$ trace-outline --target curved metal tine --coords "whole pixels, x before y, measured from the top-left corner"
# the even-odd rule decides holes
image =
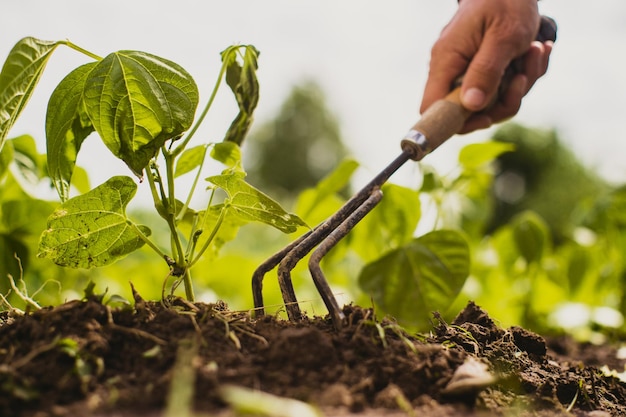
[[[367,185],[347,202],[334,214],[316,228],[289,251],[287,253],[280,262],[278,266],[278,280],[288,316],[290,320],[299,320],[302,316],[293,287],[291,276],[291,271],[303,257],[307,255],[310,251],[322,241],[360,206],[368,197],[371,194],[372,184]]]
[[[263,285],[263,281],[265,274],[276,267],[285,256],[288,253],[313,232],[309,231],[298,238],[262,263],[254,272],[252,278],[252,288],[254,305],[255,317],[261,317],[265,315],[264,304],[262,292]]]
[[[404,163],[410,159],[413,154],[410,150],[404,150],[401,154],[385,168],[364,187],[341,207],[337,212],[320,225],[308,236],[287,253],[283,260],[279,263],[278,270],[278,278],[289,319],[296,320],[302,317],[302,315],[293,288],[290,272],[303,257],[322,241],[336,228],[363,204],[370,196],[375,189],[379,189],[395,171],[397,171]]]
[[[311,231],[302,236],[266,261],[255,270],[252,279],[253,294],[256,316],[259,317],[264,315],[264,308],[262,293],[262,283],[265,274],[279,264],[278,277],[279,283],[289,318],[293,320],[302,317],[292,284],[290,272],[301,258],[305,256],[354,211],[368,198],[374,188],[380,187],[396,170],[412,157],[410,150],[404,150],[399,156],[360,191],[349,200],[331,217]]]
[[[320,266],[321,259],[367,215],[382,199],[382,193],[379,188],[375,188],[370,194],[369,198],[366,200],[349,216],[323,240],[312,254],[309,260],[309,269],[314,282],[330,314],[334,327],[338,330],[342,327],[345,316],[337,302],[323,273]]]

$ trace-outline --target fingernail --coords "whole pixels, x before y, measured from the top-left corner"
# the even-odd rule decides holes
[[[463,95],[462,100],[465,107],[471,110],[477,110],[482,109],[485,105],[485,101],[486,97],[485,93],[481,90],[477,88],[469,88]]]

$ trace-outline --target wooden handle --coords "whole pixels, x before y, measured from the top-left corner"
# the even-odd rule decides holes
[[[443,99],[437,101],[427,109],[420,119],[413,127],[409,133],[401,142],[402,149],[411,153],[411,159],[416,160],[420,160],[427,154],[431,152],[452,136],[459,132],[472,112],[463,107],[460,100],[460,86],[452,91]]]

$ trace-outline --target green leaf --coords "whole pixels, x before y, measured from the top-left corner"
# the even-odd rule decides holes
[[[469,273],[470,257],[468,244],[464,237],[457,232],[449,230],[438,230],[413,240],[407,244],[386,254],[381,258],[365,266],[359,277],[360,287],[386,312],[392,315],[402,323],[418,326],[427,326],[430,313],[435,310],[444,311],[450,306],[462,288]]]
[[[10,143],[0,150],[0,181],[3,179],[4,175],[8,170],[10,165],[13,161],[14,157],[14,151],[13,147]]]
[[[354,228],[354,234],[350,239],[350,247],[366,261],[378,258],[381,253],[405,244],[411,240],[421,216],[421,205],[418,192],[409,188],[389,183],[382,186],[383,196],[381,202]]]
[[[211,157],[217,161],[218,161],[230,168],[235,168],[238,170],[243,172],[243,169],[241,165],[241,151],[240,146],[233,142],[223,142],[215,144],[211,152]]]
[[[567,276],[571,293],[573,294],[580,289],[586,275],[591,269],[591,264],[592,264],[590,252],[588,249],[580,245],[573,243],[567,256],[565,259],[567,263]]]
[[[244,174],[238,172],[209,177],[207,180],[224,190],[227,194],[229,198],[227,204],[229,211],[231,210],[241,219],[247,221],[258,221],[272,226],[280,230],[285,233],[291,233],[296,231],[299,226],[308,227],[298,216],[288,213],[274,200],[249,184],[244,181]]]
[[[35,183],[42,178],[45,166],[45,156],[38,152],[35,139],[29,135],[23,135],[10,139],[14,150],[14,161],[19,172],[23,177],[33,183]]]
[[[470,144],[462,148],[459,154],[459,161],[461,165],[468,169],[476,169],[483,165],[491,162],[503,153],[513,151],[515,148],[515,144],[492,141],[489,142]]]
[[[422,183],[420,190],[422,192],[426,192],[426,193],[435,191],[441,189],[443,185],[441,179],[437,173],[433,169],[428,167],[423,167],[424,171]]]
[[[83,168],[79,167],[75,167],[72,177],[72,183],[79,193],[83,194],[91,190],[90,180],[87,171]]]
[[[30,98],[52,53],[59,44],[58,42],[43,41],[31,37],[27,37],[20,40],[9,53],[0,73],[0,151],[3,146],[9,131]]]
[[[234,94],[239,108],[239,113],[233,121],[226,134],[224,140],[226,142],[232,142],[241,145],[250,127],[253,120],[253,113],[257,105],[259,98],[259,86],[256,74],[258,67],[258,59],[259,51],[253,46],[250,45],[246,46],[233,46],[222,52],[222,60],[226,66],[226,81]],[[239,63],[240,48],[245,49],[245,53],[242,58],[243,63]]]
[[[70,184],[78,153],[85,138],[95,130],[93,126],[85,113],[83,95],[86,80],[92,69],[98,64],[94,62],[79,67],[74,70],[63,79],[52,93],[48,105],[46,119],[46,133],[48,173],[62,201],[68,200]]]
[[[177,160],[174,176],[175,178],[183,175],[193,170],[201,165],[204,160],[206,153],[207,149],[207,145],[201,145],[188,149],[186,149],[180,156]]]
[[[141,176],[143,170],[165,142],[178,137],[191,126],[198,102],[198,90],[193,78],[179,65],[159,57],[142,52],[132,51],[118,51],[107,56],[94,67],[85,83],[84,98],[87,112],[96,130],[106,145],[116,157],[122,159],[137,176]]]
[[[226,213],[221,223],[217,232],[213,237],[211,242],[203,256],[209,259],[215,259],[223,245],[235,239],[241,227],[248,223],[249,221],[240,217],[229,210]],[[225,208],[221,203],[210,207],[208,211],[204,211],[198,212],[198,217],[203,220],[199,222],[204,225],[204,229],[197,246],[202,246],[205,238],[208,238],[216,226],[221,212]]]
[[[1,206],[1,217],[2,229],[7,231],[14,237],[22,238],[29,235],[34,236],[39,235],[46,225],[45,220],[52,212],[54,208],[54,204],[46,201],[32,198],[24,198],[22,199],[15,199],[3,202]]]
[[[348,185],[353,174],[360,165],[357,161],[350,159],[344,159],[341,164],[315,186],[313,197],[305,200],[301,197],[298,206],[298,211],[305,218],[309,217],[314,210],[325,200],[329,197],[338,193]],[[300,197],[304,196],[304,192]]]
[[[543,219],[537,213],[530,211],[526,211],[516,216],[511,222],[513,230],[513,238],[519,252],[527,263],[540,262],[545,252],[550,244],[550,233],[549,228]]]
[[[9,234],[0,233],[0,292],[5,295],[9,289],[7,275],[9,274],[18,280],[21,276],[22,270],[28,267],[30,251],[25,243],[20,239],[18,239]]]
[[[48,228],[41,236],[38,256],[49,258],[58,265],[79,268],[90,268],[109,264],[143,246],[144,242],[137,234],[125,214],[125,208],[136,192],[137,186],[130,177],[116,176],[87,193],[70,199],[57,208],[48,219]],[[149,235],[151,230],[142,226],[138,226],[144,235]]]

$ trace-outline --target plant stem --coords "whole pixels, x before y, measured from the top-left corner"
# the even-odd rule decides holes
[[[202,112],[196,121],[194,125],[187,135],[177,147],[172,151],[172,155],[176,156],[182,152],[186,147],[189,142],[194,135],[205,118],[215,98],[221,84],[221,82],[226,71],[228,61],[224,59],[215,85],[209,98],[209,99]]]
[[[25,290],[23,291],[18,288],[16,284],[12,275],[7,273],[8,280],[9,278],[10,285],[14,292],[24,303],[33,307],[37,310],[41,309],[40,305],[30,297],[27,295]]]
[[[198,262],[202,255],[208,248],[210,244],[216,235],[224,219],[226,212],[229,206],[225,204],[221,211],[214,227],[209,236],[205,242],[200,250],[192,261],[188,263],[188,268],[191,268],[194,264]],[[208,215],[208,209],[206,214],[205,212],[205,216]]]
[[[156,188],[155,179],[153,174],[151,168],[147,170],[146,169],[149,184],[154,204],[158,212],[158,205],[161,204],[162,206],[162,201],[158,194],[158,192]]]
[[[162,179],[155,165],[154,169],[157,173],[158,181],[151,168],[147,170],[147,174],[152,194],[153,199],[158,212],[158,205],[162,205],[165,211],[161,215],[166,221],[170,230],[172,248],[175,253],[175,260],[176,264],[185,270],[183,278],[185,288],[186,296],[189,301],[194,301],[195,297],[186,260],[186,256],[176,228],[175,209],[175,198],[174,201],[174,206],[171,205],[163,187]],[[159,253],[164,260],[167,256],[163,253],[133,224],[133,226],[143,240]],[[173,178],[173,168],[171,177],[169,168],[168,170],[168,177]],[[168,160],[166,154],[166,164],[173,165]],[[158,191],[156,185],[157,180],[160,186]],[[173,190],[173,183],[169,188]]]
[[[185,290],[185,294],[188,301],[193,302],[195,301],[195,296],[192,283],[191,274],[189,268],[190,267],[187,267],[184,274],[182,278],[183,280]]]
[[[59,44],[62,44],[67,46],[92,58],[97,61],[101,61],[102,59],[103,58],[73,43],[68,40],[64,40],[66,41],[60,41]]]
[[[198,240],[204,229],[211,205],[212,207],[213,197],[214,199],[216,189],[211,187],[211,191],[208,203],[203,215],[202,219],[202,223],[198,229],[197,222],[194,222],[190,236],[186,255],[188,259],[194,259],[194,253]]]
[[[203,145],[205,150],[201,162],[199,166],[190,190],[188,194],[187,198],[181,210],[178,214],[177,219],[180,220],[183,218],[187,211],[194,193],[197,186],[202,169],[206,159],[207,150],[209,145]]]
[[[167,215],[166,220],[170,229],[173,250],[176,254],[176,261],[179,266],[184,267],[186,266],[185,252],[182,247],[182,243],[176,226],[177,219],[176,218],[177,204],[175,196],[174,167],[174,155],[168,151],[165,147],[161,148],[165,160],[167,185],[167,194],[163,191],[164,196],[163,201]]]
[[[166,254],[161,251],[141,230],[135,223],[129,220],[125,221],[129,227],[130,226],[137,235],[142,240],[151,248],[162,258],[165,258]]]
[[[170,212],[175,216],[176,214],[176,201],[175,194],[174,171],[174,155],[168,151],[165,147],[162,147],[162,153],[164,157],[166,166],[166,172],[167,186],[168,192],[167,194],[170,208],[171,208]]]

